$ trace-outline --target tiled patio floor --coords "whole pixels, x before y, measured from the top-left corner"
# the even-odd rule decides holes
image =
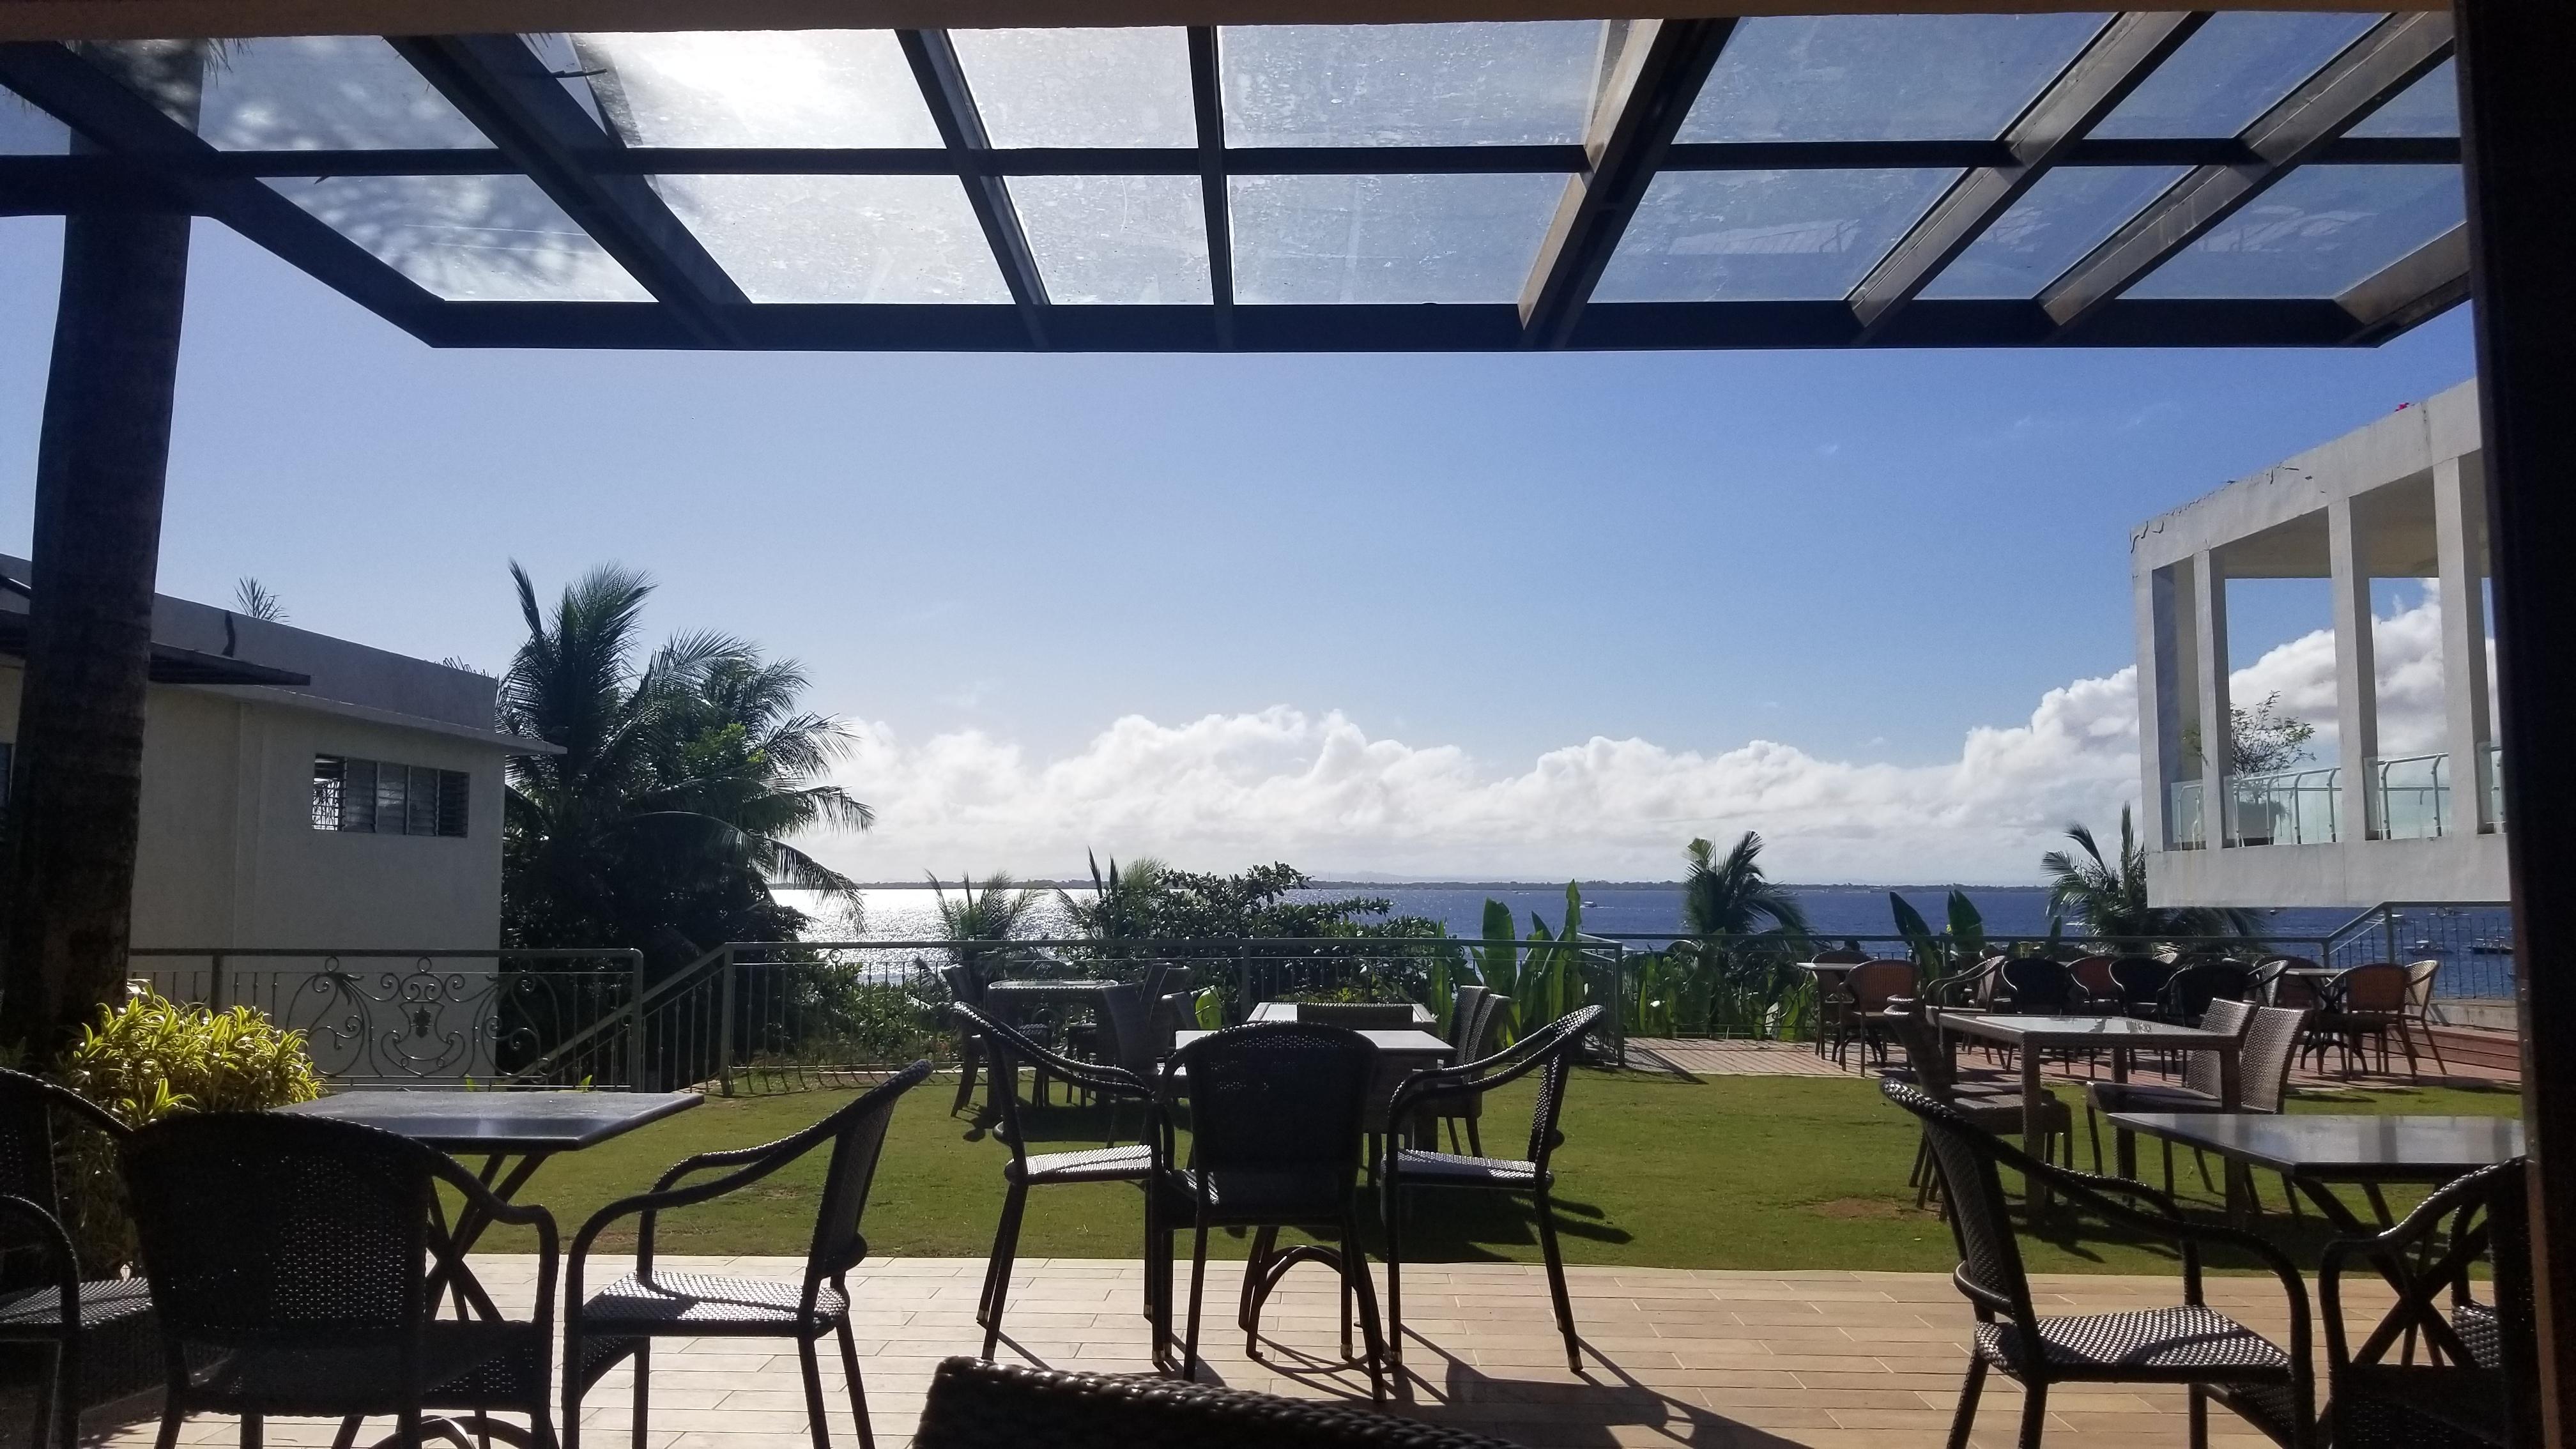
[[[1666,1445],[1703,1449],[1795,1445],[1910,1449],[1943,1443],[1963,1364],[1970,1315],[1944,1274],[1774,1273],[1581,1267],[1568,1270],[1587,1349],[1583,1375],[1567,1372],[1537,1267],[1448,1264],[1408,1271],[1405,1375],[1395,1410],[1548,1449]],[[853,1278],[865,1378],[880,1449],[904,1449],[938,1361],[981,1349],[973,1318],[981,1260],[899,1259],[870,1264]],[[647,1449],[798,1449],[808,1443],[796,1354],[785,1342],[702,1339],[657,1348]],[[1146,1328],[1137,1310],[1141,1263],[1058,1259],[1020,1265],[1003,1357],[1115,1374],[1148,1372]],[[1284,1394],[1367,1399],[1364,1375],[1318,1362],[1336,1350],[1334,1279],[1320,1268],[1297,1269],[1267,1309],[1263,1360],[1247,1359],[1240,1333],[1227,1330],[1239,1267],[1212,1268],[1203,1345],[1213,1381]],[[2065,1389],[2051,1397],[2052,1443],[2107,1449],[2184,1444],[2183,1397],[2177,1390]],[[2176,1279],[2071,1276],[2038,1281],[2041,1312],[2106,1311],[2175,1301]],[[593,1394],[582,1419],[586,1449],[627,1449],[630,1382],[622,1370]],[[2285,1307],[2269,1279],[2212,1278],[2211,1303],[2279,1336]],[[477,1268],[505,1307],[523,1308],[533,1290],[533,1258],[480,1258]],[[2009,1445],[2021,1405],[2017,1391],[1998,1379],[1983,1402],[1976,1444]],[[794,1277],[793,1259],[665,1259],[669,1267]],[[334,1426],[321,1421],[270,1420],[268,1442],[282,1446],[327,1445]],[[93,1445],[149,1449],[149,1419],[102,1427]],[[186,1426],[183,1443],[232,1443],[234,1421],[207,1417]],[[2266,1442],[2224,1412],[2213,1417],[2213,1444],[2250,1447]],[[838,1372],[826,1367],[835,1442],[854,1445]]]

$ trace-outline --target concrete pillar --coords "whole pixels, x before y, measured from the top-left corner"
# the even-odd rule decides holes
[[[2442,655],[2452,790],[2450,828],[2465,833],[2494,830],[2486,747],[2492,740],[2484,578],[2487,570],[2486,495],[2481,455],[2473,454],[2437,463],[2433,476],[2437,561],[2441,598]]]
[[[2172,787],[2185,776],[2184,723],[2192,717],[2194,689],[2190,628],[2185,619],[2189,591],[2176,566],[2138,573],[2133,578],[2137,634],[2141,778],[2140,838],[2152,849],[2176,849],[2184,822],[2173,817]]]
[[[2231,845],[2235,834],[2234,804],[2227,775],[2231,734],[2231,708],[2228,689],[2227,613],[2224,575],[2216,554],[2204,548],[2192,556],[2193,640],[2200,763],[2199,777],[2203,783],[2203,817],[2208,849]]]
[[[2336,663],[2340,798],[2338,802],[2338,840],[2380,839],[2384,831],[2370,763],[2378,757],[2374,638],[2368,555],[2349,498],[2336,498],[2327,505],[2327,526],[2332,596],[2332,622]]]

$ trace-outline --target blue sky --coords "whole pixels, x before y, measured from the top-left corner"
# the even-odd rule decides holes
[[[1769,739],[1822,759],[1913,768],[1956,759],[1973,726],[2025,723],[2045,692],[2130,663],[2127,530],[2142,519],[2465,378],[2472,367],[2465,308],[2375,351],[1729,353],[1470,357],[1088,357],[441,352],[425,348],[209,223],[198,228],[160,585],[165,592],[220,602],[246,573],[280,593],[297,624],[408,652],[502,667],[518,629],[504,568],[516,557],[546,586],[605,559],[645,568],[661,581],[651,625],[732,630],[807,663],[820,705],[915,744],[962,733],[1046,760],[1073,755],[1123,715],[1174,724],[1286,706],[1505,773],[1597,736],[1710,755]],[[24,554],[57,266],[58,223],[6,219],[0,237],[0,550]],[[2235,628],[2239,654],[2323,622],[2249,600]],[[874,851],[865,869],[908,878],[920,867]]]

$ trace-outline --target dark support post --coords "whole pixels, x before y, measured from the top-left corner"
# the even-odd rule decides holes
[[[0,990],[0,1043],[23,1044],[32,1061],[44,1062],[97,1005],[115,998],[125,977],[136,854],[151,621],[191,228],[186,212],[116,211],[67,215],[59,306],[37,457],[29,633],[10,798],[5,988]],[[99,47],[92,56],[193,126],[202,59],[194,42],[131,42]]]
[[[2539,1320],[2542,1430],[2551,1449],[2576,1449],[2576,1106],[2576,890],[2570,890],[2569,842],[2576,839],[2576,753],[2564,748],[2567,721],[2576,715],[2576,578],[2563,557],[2576,532],[2576,434],[2566,424],[2565,391],[2576,370],[2576,271],[2568,266],[2568,240],[2576,231],[2576,95],[2563,64],[2576,50],[2576,7],[2530,0],[2457,0],[2458,45],[2479,389],[2490,521],[2506,825],[2521,1025],[2525,1121],[2530,1143],[2531,1235]]]

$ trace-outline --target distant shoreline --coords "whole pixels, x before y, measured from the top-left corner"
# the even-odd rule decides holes
[[[1310,888],[1359,891],[1408,890],[1507,890],[1562,889],[1566,882],[1559,880],[1374,880],[1316,879]],[[2051,888],[2044,885],[1990,885],[1954,882],[1887,884],[1865,883],[1783,883],[1781,889],[1800,891],[1932,892],[1956,889],[1989,892],[2045,893]],[[1651,881],[1578,880],[1573,883],[1584,889],[1679,889],[1684,883],[1677,880]],[[1072,890],[1091,887],[1091,880],[1019,879],[1016,884],[1026,887]],[[860,889],[931,891],[931,885],[918,881],[857,882]]]

